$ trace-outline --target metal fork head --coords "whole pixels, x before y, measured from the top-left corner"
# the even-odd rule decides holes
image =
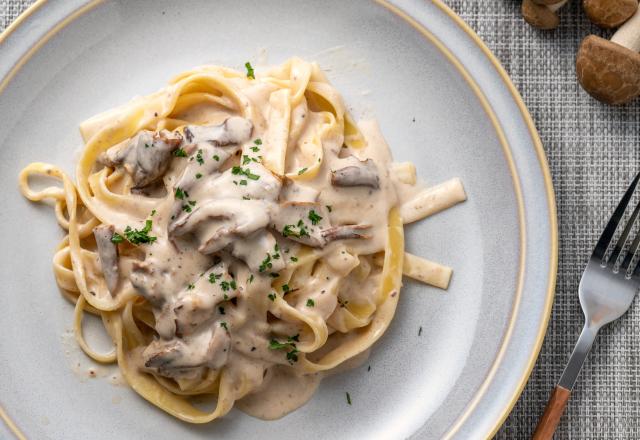
[[[606,258],[607,250],[622,219],[640,179],[640,173],[634,179],[618,205],[599,240],[583,274],[579,287],[580,302],[586,319],[586,325],[597,329],[621,316],[627,311],[640,287],[640,261],[634,268],[630,267],[634,256],[640,245],[640,233],[636,236],[630,246],[624,249],[635,222],[640,213],[640,201],[626,224],[620,237],[614,247],[610,256]]]

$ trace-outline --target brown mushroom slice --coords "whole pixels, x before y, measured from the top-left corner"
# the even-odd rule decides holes
[[[217,306],[222,302],[237,297],[239,291],[235,281],[229,274],[225,263],[219,263],[207,271],[193,286],[182,291],[176,302],[172,304],[172,310],[175,317],[176,335],[182,337],[187,336],[197,330],[198,326],[214,317],[217,311]]]
[[[108,289],[112,296],[114,296],[118,285],[119,278],[118,255],[118,249],[116,244],[111,241],[116,228],[112,225],[104,225],[96,226],[93,231],[97,246],[98,254],[103,274]]]
[[[273,273],[278,272],[284,269],[286,265],[285,260],[279,250],[277,242],[271,233],[265,230],[260,230],[245,238],[235,241],[231,246],[231,254],[235,257],[245,262],[252,272],[264,272]]]
[[[370,225],[357,224],[359,225],[343,225],[332,227],[322,231],[323,238],[328,242],[345,239],[370,239],[372,236],[363,232],[371,228]]]
[[[325,244],[325,240],[322,235],[322,230],[330,227],[328,208],[317,203],[303,202],[282,202],[272,215],[272,219],[271,226],[286,238],[313,247],[323,247]]]
[[[371,158],[364,161],[359,161],[359,163],[355,165],[351,165],[331,172],[331,185],[339,187],[352,187],[363,186],[375,189],[379,189],[379,179],[377,167]]]
[[[566,4],[568,0],[523,0],[522,5],[522,14],[525,21],[534,27],[544,30],[548,30],[557,28],[559,24],[559,18],[556,11]]]
[[[583,9],[590,20],[595,24],[606,29],[618,27],[628,20],[635,12],[638,7],[638,0],[583,0]]]
[[[219,146],[224,146],[234,144],[239,144],[247,141],[251,136],[253,129],[253,123],[249,120],[238,116],[234,116],[226,119],[222,124],[206,126],[192,125],[184,127],[184,135],[187,142],[192,143],[211,142]]]
[[[188,190],[192,188],[194,184],[211,175],[218,171],[226,161],[230,157],[238,151],[240,147],[230,147],[222,148],[206,142],[190,145],[192,152],[188,159],[188,163],[176,186],[184,190]]]
[[[229,333],[223,328],[218,326],[212,330],[202,332],[187,340],[175,339],[170,341],[156,340],[150,343],[145,349],[142,354],[145,368],[157,369],[159,373],[164,375],[170,370],[190,369],[204,366],[214,369],[220,368],[227,363],[231,341]]]
[[[155,307],[161,307],[165,301],[165,297],[163,289],[166,280],[160,269],[156,268],[150,263],[145,261],[141,262],[133,261],[132,268],[129,278],[134,288]]]
[[[199,252],[207,254],[219,251],[239,237],[244,237],[268,225],[269,219],[268,206],[266,202],[258,200],[226,199],[215,199],[197,208],[173,224],[169,231],[172,236],[181,236],[188,233],[193,233],[200,243]]]
[[[577,77],[583,88],[593,97],[603,102],[615,105],[628,103],[640,94],[640,42],[640,13],[638,8],[633,17],[624,24],[613,36],[610,42],[593,34],[585,38],[581,45],[577,56],[576,65]]]
[[[116,145],[100,155],[98,161],[106,166],[122,166],[131,175],[136,188],[141,188],[152,184],[159,180],[165,173],[170,163],[172,152],[177,149],[182,140],[180,136],[165,130],[156,133],[145,130],[140,132],[124,145]]]

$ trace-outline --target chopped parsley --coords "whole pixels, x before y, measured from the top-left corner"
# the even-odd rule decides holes
[[[254,279],[254,275],[252,274],[251,274],[248,280],[248,283],[252,283]]]
[[[259,271],[262,272],[266,271],[266,269],[268,269],[272,268],[271,257],[271,255],[267,254],[267,255],[263,261],[261,263],[259,267]]]
[[[261,177],[260,176],[252,173],[251,172],[248,168],[244,169],[243,169],[239,166],[236,166],[232,167],[232,174],[235,175],[243,175],[247,177],[248,179],[253,180],[257,180]]]
[[[309,219],[312,223],[312,225],[316,225],[324,218],[319,215],[312,209],[309,213],[308,216]]]
[[[352,404],[351,397],[349,393],[350,392],[346,392],[346,397],[348,405],[351,405]]]
[[[221,281],[220,285],[223,291],[229,291],[230,289],[230,283],[227,281]]]
[[[247,69],[246,77],[251,79],[255,79],[254,70],[250,62],[246,62],[245,65],[246,71]]]
[[[150,214],[150,216],[154,216],[155,215],[157,211],[156,211],[154,208]]]
[[[298,260],[298,258],[294,256],[291,256],[290,258],[292,262],[297,262]]]
[[[251,149],[253,152],[257,152],[261,149],[260,148],[256,146],[252,146],[254,147],[251,147]]]
[[[196,159],[199,164],[202,165],[204,164],[204,159],[202,155],[203,151],[202,149],[199,149],[196,155]]]
[[[329,213],[333,212],[332,211],[332,206],[330,205],[326,205],[326,207]]]
[[[249,196],[245,195],[241,198],[244,200],[251,200],[251,198]]]
[[[228,300],[229,297],[228,296],[225,292],[223,295],[223,299],[226,300]]]
[[[243,159],[242,162],[243,165],[247,165],[247,164],[251,163],[251,158],[247,155],[243,155],[242,158]]]
[[[210,283],[215,284],[215,281],[221,278],[222,276],[222,274],[218,274],[210,273],[209,275],[209,279],[208,279]]]
[[[212,158],[216,161],[220,161],[220,157],[217,155],[213,155],[213,156]]]
[[[111,238],[111,242],[115,244],[118,244],[124,241],[124,237],[116,232],[114,232]]]
[[[195,177],[197,178],[195,179],[199,179],[203,176],[202,175],[201,173],[196,173]]]
[[[145,143],[145,148],[149,148],[150,146],[149,144]],[[152,144],[151,144],[152,147],[154,145]]]
[[[229,284],[231,288],[231,289],[236,290],[237,288],[237,286],[235,280],[232,279]]]
[[[300,175],[304,174],[308,169],[307,167],[300,169],[297,174]]]
[[[283,284],[282,287],[283,292],[286,293],[290,291],[290,288],[288,284]]]
[[[182,200],[186,197],[188,198],[189,196],[188,192],[183,190],[179,187],[176,187],[175,192],[175,198]]]
[[[268,294],[268,297],[272,302],[275,301],[276,297],[276,294],[272,292],[273,293]]]
[[[222,327],[227,331],[229,331],[228,328],[227,323],[225,322],[221,322],[220,325]]]
[[[187,155],[186,151],[182,148],[177,148],[173,153],[174,156],[177,157],[187,157]]]
[[[239,181],[239,184],[243,186],[246,186],[247,184],[248,183],[246,179],[243,179]]]
[[[299,342],[299,336],[297,333],[296,335],[288,337],[287,342],[282,343],[274,339],[270,340],[268,348],[272,350],[276,350],[283,349],[288,350],[286,356],[287,360],[292,364],[298,361],[298,352],[295,342]]]
[[[308,299],[306,303],[306,306],[309,307],[314,307],[315,305],[315,303],[313,299]]]
[[[133,244],[139,244],[152,243],[156,241],[158,237],[151,236],[147,234],[151,231],[152,225],[152,220],[146,220],[145,226],[142,230],[133,229],[129,226],[125,227],[124,233],[127,240]]]
[[[195,286],[193,283],[190,283],[189,285],[188,283],[187,290],[192,290],[196,287]]]
[[[254,143],[257,145],[262,145],[262,140],[259,138],[258,138],[254,140]]]
[[[302,221],[299,221],[297,226],[295,225],[285,225],[283,229],[282,234],[284,237],[288,237],[292,236],[297,238],[310,237],[308,232]]]

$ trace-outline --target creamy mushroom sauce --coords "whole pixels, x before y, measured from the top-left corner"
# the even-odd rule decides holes
[[[158,336],[137,358],[140,369],[178,380],[202,377],[207,369],[221,369],[224,365],[241,376],[254,377],[256,390],[238,403],[239,408],[257,417],[268,419],[278,418],[303,404],[311,397],[321,377],[321,373],[303,374],[290,366],[296,362],[286,358],[286,351],[269,349],[271,339],[283,340],[296,334],[304,344],[304,327],[295,325],[271,327],[268,317],[272,281],[279,272],[296,259],[302,242],[324,257],[327,263],[323,278],[314,278],[310,286],[289,286],[296,294],[292,303],[303,312],[318,314],[336,330],[349,331],[339,319],[332,319],[333,312],[341,306],[330,291],[338,289],[338,297],[344,302],[374,307],[380,276],[368,276],[364,281],[351,272],[356,264],[368,265],[365,257],[359,262],[357,256],[384,251],[388,212],[397,202],[396,190],[388,169],[392,158],[375,122],[362,123],[360,127],[368,141],[366,148],[355,150],[344,148],[339,137],[332,142],[324,142],[322,167],[315,178],[301,182],[293,182],[272,173],[261,164],[263,128],[243,119],[201,109],[197,119],[207,121],[207,126],[188,126],[183,133],[161,133],[163,138],[179,139],[163,179],[165,187],[172,190],[157,203],[152,216],[154,242],[140,247],[145,254],[142,262],[135,262],[121,274],[152,304]],[[153,134],[141,133],[135,138],[109,150],[102,159],[105,165],[116,165],[108,157],[135,147],[150,151],[157,147],[150,145]],[[336,172],[349,175],[349,168],[357,171],[345,187],[335,185]],[[218,127],[224,124],[230,126],[230,142],[223,146],[219,139],[226,132]],[[345,225],[355,225],[355,232],[346,227],[345,238],[332,233]],[[122,155],[125,168],[135,162],[130,151]],[[361,185],[359,168],[365,160],[366,172]],[[366,270],[374,274],[380,270],[369,266]],[[134,176],[138,168],[132,167],[130,171]]]

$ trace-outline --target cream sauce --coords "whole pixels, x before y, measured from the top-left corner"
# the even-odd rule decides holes
[[[313,343],[313,336],[304,325],[281,323],[270,325],[267,312],[274,303],[270,298],[272,277],[291,265],[300,248],[296,241],[307,243],[302,230],[314,238],[312,251],[326,259],[322,274],[288,295],[286,300],[301,313],[327,321],[329,334],[348,331],[345,321],[349,307],[375,308],[380,275],[363,256],[380,252],[385,248],[388,211],[397,204],[396,185],[390,173],[391,156],[375,122],[364,122],[359,126],[368,142],[364,149],[343,148],[340,134],[324,140],[322,164],[315,177],[295,182],[274,174],[262,165],[262,141],[266,136],[268,114],[256,114],[249,137],[241,130],[227,135],[236,142],[219,145],[220,129],[188,127],[180,147],[187,157],[171,156],[171,163],[163,177],[166,195],[158,199],[153,213],[149,212],[155,242],[139,246],[145,254],[143,262],[121,261],[121,274],[152,304],[158,338],[133,359],[140,369],[181,381],[203,376],[207,369],[228,369],[235,376],[258,387],[236,403],[241,410],[264,419],[278,418],[309,401],[323,374],[304,374],[288,354],[292,347],[303,349]],[[331,184],[332,172],[369,159],[378,179],[379,188],[364,186],[339,187]],[[219,106],[200,105],[179,116],[197,123],[220,124],[228,114]],[[322,231],[338,225],[360,225],[366,238],[328,240]],[[256,109],[268,107],[265,101],[274,87],[263,85],[245,89],[248,100],[257,100]],[[294,153],[287,158],[287,171],[302,169],[305,160]],[[292,226],[295,235],[286,237],[282,227],[273,229],[278,220]],[[115,224],[117,233],[124,234],[124,226],[142,229],[142,225]],[[284,344],[284,349],[269,349],[272,339]],[[283,209],[287,202],[298,205],[290,212]],[[302,127],[299,139],[311,136]],[[309,121],[318,116],[311,113],[306,115]],[[322,217],[312,221],[313,213]]]

